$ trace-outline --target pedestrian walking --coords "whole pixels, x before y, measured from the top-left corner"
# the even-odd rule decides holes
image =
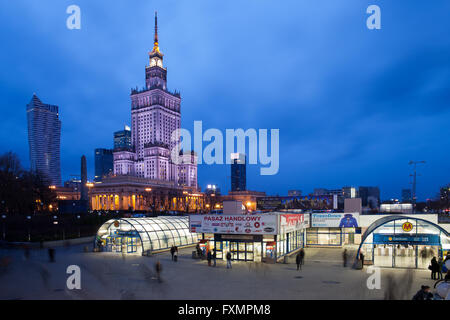
[[[213,266],[216,267],[216,250],[214,247],[213,252]]]
[[[429,267],[429,268],[431,271],[431,279],[433,280],[437,280],[437,274],[439,269],[439,265],[436,259],[436,257],[434,257],[431,259],[431,263]]]
[[[438,268],[437,272],[438,270],[437,276],[438,280],[441,279],[443,279],[443,272],[442,274],[444,262],[442,257],[439,257],[438,262]]]
[[[155,269],[157,276],[158,281],[161,282],[161,278],[162,266],[159,260],[158,260],[155,265]]]
[[[174,252],[173,261],[176,262],[177,262],[178,258],[178,252],[176,249]]]
[[[212,256],[211,251],[208,251],[207,256],[208,266],[211,266]]]
[[[299,251],[296,256],[296,258],[297,270],[301,269],[301,255]]]
[[[347,267],[347,257],[348,259],[347,249],[344,249],[343,254],[343,266],[344,268]]]
[[[231,261],[231,253],[229,252],[228,251],[226,256],[227,262],[227,269],[232,268]]]
[[[416,293],[412,299],[413,300],[431,300],[433,299],[433,295],[430,291],[430,288],[431,287],[422,285],[420,290]]]
[[[170,249],[170,250],[172,261],[174,260],[175,246],[172,245]]]
[[[53,248],[49,248],[48,251],[49,261],[53,263],[54,261],[55,263],[55,250]]]
[[[300,258],[300,266],[304,264],[305,254],[305,252],[303,248],[301,248],[299,252]]]
[[[200,246],[198,243],[196,246],[197,255],[200,259],[202,256],[202,252],[200,248]]]
[[[365,268],[364,267],[364,259],[365,257],[363,253],[361,251],[360,253],[360,257],[361,265],[361,269]]]

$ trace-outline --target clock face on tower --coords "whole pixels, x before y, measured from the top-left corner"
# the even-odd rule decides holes
[[[157,60],[158,59],[155,58],[151,59],[150,64],[151,68],[152,67],[157,65]]]
[[[162,61],[158,59],[157,62],[157,66],[161,67],[162,69]]]

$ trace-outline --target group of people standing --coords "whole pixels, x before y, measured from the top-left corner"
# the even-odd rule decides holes
[[[444,265],[447,260],[450,260],[450,254],[447,254],[445,260],[441,257],[440,256],[437,260],[434,256],[431,260],[429,267],[428,267],[431,272],[431,279],[433,280],[437,280],[444,279],[443,274],[444,269]],[[450,270],[446,270],[445,280],[450,280]]]

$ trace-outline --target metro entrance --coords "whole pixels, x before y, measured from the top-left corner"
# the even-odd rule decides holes
[[[427,269],[431,259],[435,256],[437,257],[439,252],[439,246],[410,245],[408,244],[404,245],[382,244],[380,245],[374,245],[373,252],[373,261],[375,266],[383,267],[406,268],[412,268]]]

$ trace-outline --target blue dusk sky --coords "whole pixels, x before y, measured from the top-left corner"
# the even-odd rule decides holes
[[[347,185],[372,185],[380,187],[382,198],[400,197],[402,188],[410,187],[411,160],[427,160],[421,167],[417,193],[420,200],[436,196],[440,186],[450,183],[450,36],[450,2],[445,0],[423,1],[337,0],[226,0],[158,0],[107,1],[101,0],[22,0],[4,1],[0,3],[1,52],[0,87],[1,115],[0,152],[17,152],[25,167],[29,167],[26,113],[26,106],[35,92],[43,102],[59,105],[62,124],[61,145],[61,164],[63,181],[80,172],[80,156],[86,155],[91,180],[94,174],[94,149],[99,147],[112,148],[114,132],[130,124],[130,88],[144,86],[144,70],[153,41],[154,11],[158,11],[160,46],[168,72],[168,90],[180,90],[182,97],[182,127],[192,131],[194,120],[202,120],[204,128],[280,129],[280,167],[277,176],[260,176],[259,165],[248,166],[248,189],[283,195],[290,189],[301,189],[305,195],[316,188],[337,188]],[[215,183],[226,193],[230,188],[230,167],[226,165],[200,165],[199,183],[203,190],[207,184]],[[81,30],[66,29],[66,9],[71,3],[81,7]],[[371,3],[381,7],[381,30],[368,30],[366,9]]]

